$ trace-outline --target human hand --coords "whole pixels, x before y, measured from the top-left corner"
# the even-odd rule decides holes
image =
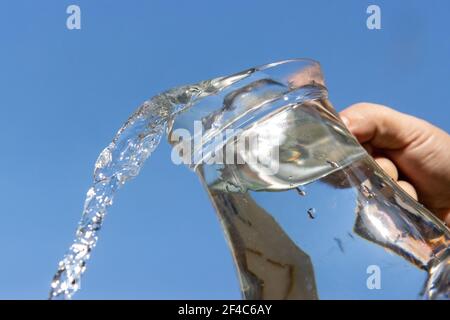
[[[425,121],[380,105],[369,103],[359,103],[349,107],[340,113],[342,119],[346,126],[358,140],[375,159],[378,163],[406,192],[419,201],[448,225],[450,225],[450,135],[438,128]]]

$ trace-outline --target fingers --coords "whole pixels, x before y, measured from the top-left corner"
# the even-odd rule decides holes
[[[411,184],[407,182],[402,180],[398,181],[398,171],[396,167],[392,161],[386,158],[382,157],[377,157],[379,158],[375,158],[375,160],[382,169],[395,181],[396,181],[399,186],[407,193],[413,198],[416,200],[418,199],[417,193],[415,189]]]
[[[428,124],[424,121],[416,118],[396,111],[387,107],[375,104],[367,103],[359,103],[349,107],[340,114],[343,121],[347,127],[356,137],[362,144],[370,142],[373,147],[383,149],[401,149],[405,147],[420,136]]]
[[[375,159],[375,160],[386,173],[395,181],[399,180],[398,179],[398,171],[396,167],[392,161],[386,158],[380,157],[376,158]]]
[[[397,184],[407,193],[414,199],[417,201],[418,199],[417,193],[415,189],[409,182],[403,181],[397,181]]]

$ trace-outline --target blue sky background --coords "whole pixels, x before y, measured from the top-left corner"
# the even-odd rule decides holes
[[[60,0],[48,1],[0,0],[0,278],[0,298],[47,298],[50,281],[58,262],[72,241],[86,192],[91,182],[94,161],[127,117],[142,101],[167,88],[238,71],[252,66],[294,57],[310,57],[322,63],[331,100],[339,111],[353,102],[366,101],[381,103],[423,118],[450,132],[450,74],[449,1],[216,1]],[[122,298],[239,298],[240,294],[232,260],[213,209],[196,176],[186,168],[171,164],[169,147],[164,143],[149,161],[139,177],[121,191],[109,213],[100,239],[82,283],[82,289],[76,299]],[[382,11],[382,30],[371,31],[366,28],[366,7],[372,3],[380,6]],[[80,5],[82,13],[82,30],[72,31],[66,29],[66,7],[71,4]]]

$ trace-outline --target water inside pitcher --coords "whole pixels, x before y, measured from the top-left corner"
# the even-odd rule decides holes
[[[299,59],[280,62],[250,69],[229,77],[220,78],[220,85],[210,92],[194,100],[190,107],[181,109],[168,123],[168,136],[177,161],[187,164],[197,173],[206,189],[220,220],[235,262],[243,297],[249,299],[447,299],[450,293],[450,231],[425,208],[409,196],[382,170],[345,127],[329,101],[319,64],[310,60]]]

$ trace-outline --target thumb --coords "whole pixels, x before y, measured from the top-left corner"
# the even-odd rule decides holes
[[[375,148],[392,150],[403,149],[413,142],[421,138],[424,134],[424,130],[429,125],[425,121],[399,112],[387,107],[380,105],[368,103],[359,103],[351,106],[340,113],[342,119],[348,128],[360,143],[369,143]]]

